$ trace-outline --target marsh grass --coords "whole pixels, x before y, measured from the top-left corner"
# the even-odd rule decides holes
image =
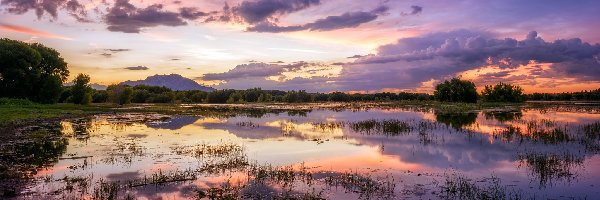
[[[519,167],[526,166],[530,169],[530,175],[535,177],[539,182],[540,189],[552,184],[556,181],[569,182],[573,181],[579,175],[574,171],[579,167],[583,167],[584,158],[567,152],[560,154],[553,154],[543,153],[529,152],[518,156],[520,163]]]
[[[180,146],[172,147],[172,150],[178,155],[185,155],[192,156],[196,158],[215,157],[224,157],[232,155],[237,155],[242,154],[245,150],[243,146],[237,144],[231,143],[223,143],[221,144],[201,144],[194,146]]]
[[[397,135],[404,134],[408,133],[413,130],[412,126],[408,122],[393,119],[385,120],[377,120],[374,119],[370,120],[349,123],[350,128],[355,131],[367,134],[373,134]]]
[[[489,178],[485,178],[480,181],[474,181],[461,175],[450,175],[452,176],[447,176],[441,187],[440,197],[446,199],[475,200],[516,200],[525,199],[522,192],[514,190],[503,185],[502,184],[499,178],[493,176]]]
[[[258,199],[325,199],[322,194],[328,190],[340,187],[347,192],[357,194],[361,199],[382,198],[393,198],[396,185],[394,178],[390,175],[375,178],[371,176],[354,172],[341,172],[315,171],[303,165],[277,166],[252,164],[245,167],[246,181],[233,182],[228,179],[215,186],[207,188],[198,188],[193,191],[194,198],[225,199],[241,199],[245,198]],[[84,196],[89,193],[93,199],[129,199],[133,197],[127,193],[138,188],[153,186],[159,187],[168,184],[178,184],[191,183],[207,172],[200,169],[187,169],[182,171],[177,170],[169,172],[158,171],[140,178],[118,181],[107,181],[102,178],[94,182],[93,176],[83,177],[66,177],[57,180],[53,180],[63,185],[62,189],[53,191],[51,195],[62,196],[66,198]],[[275,190],[266,193],[258,188],[269,187]]]
[[[348,192],[352,192],[360,194],[360,198],[371,198],[375,197],[383,199],[392,198],[395,193],[396,183],[393,176],[387,175],[382,178],[375,178],[368,175],[356,173],[357,172],[345,172],[330,176],[325,177],[325,181],[329,186],[336,187],[342,187]]]

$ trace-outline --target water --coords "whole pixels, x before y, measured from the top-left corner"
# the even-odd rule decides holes
[[[23,132],[56,131],[56,137],[34,140],[33,144],[16,145],[17,152],[25,157],[16,171],[29,174],[30,178],[14,185],[18,198],[76,198],[105,197],[113,193],[123,198],[128,195],[141,199],[167,198],[172,199],[202,197],[210,194],[243,197],[317,196],[329,199],[368,198],[432,198],[453,197],[448,192],[449,183],[458,177],[482,188],[492,185],[504,194],[518,194],[525,198],[589,198],[600,196],[600,132],[600,115],[597,110],[558,106],[544,109],[528,108],[492,109],[462,113],[445,113],[431,109],[399,108],[343,109],[321,109],[255,114],[239,114],[235,116],[132,114],[99,115],[26,128]],[[109,189],[112,182],[115,189]]]

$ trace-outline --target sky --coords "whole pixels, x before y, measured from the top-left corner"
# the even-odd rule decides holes
[[[600,0],[444,0],[229,0],[0,0],[0,37],[33,43],[37,42],[58,50],[68,63],[72,77],[80,73],[91,74],[92,82],[107,85],[129,80],[139,80],[155,74],[179,74],[206,85],[221,89],[228,88],[239,89],[254,88],[324,92],[338,91],[368,93],[379,92],[431,92],[437,83],[458,76],[476,83],[479,87],[500,82],[517,84],[523,87],[526,93],[541,92],[568,92],[600,88]]]

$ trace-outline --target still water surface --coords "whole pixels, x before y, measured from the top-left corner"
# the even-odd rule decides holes
[[[525,197],[543,199],[600,198],[600,114],[594,110],[564,109],[530,109],[487,110],[456,114],[405,108],[385,109],[375,108],[351,110],[316,109],[312,110],[222,117],[217,116],[185,115],[164,116],[156,114],[125,114],[103,115],[63,121],[57,126],[63,137],[53,147],[33,174],[34,180],[26,185],[20,198],[37,198],[45,196],[55,198],[88,198],[98,195],[100,184],[117,182],[125,186],[117,194],[121,196],[128,195],[143,199],[175,199],[201,196],[212,188],[225,186],[238,187],[236,194],[254,194],[265,199],[283,193],[299,195],[312,193],[328,199],[367,198],[442,198],[445,181],[451,177],[460,176],[484,185],[491,180],[501,180],[500,184],[505,190],[521,194]],[[312,173],[310,184],[298,178],[261,181],[251,180],[247,176],[258,176],[247,171],[258,166],[268,169],[284,168],[299,174]],[[331,177],[340,174],[364,176],[376,183],[371,191],[349,186],[343,181],[332,181]],[[162,175],[164,184],[151,184],[147,183],[158,180]]]

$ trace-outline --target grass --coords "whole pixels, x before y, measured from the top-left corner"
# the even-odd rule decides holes
[[[368,120],[350,123],[349,124],[352,130],[363,133],[367,134],[378,133],[388,135],[398,135],[408,133],[413,129],[409,123],[407,122],[394,119],[386,120],[378,120],[372,119]]]
[[[499,178],[493,176],[480,181],[474,181],[463,176],[459,175],[454,175],[452,176],[447,176],[443,186],[442,185],[441,197],[445,199],[477,200],[514,200],[525,199],[521,192],[512,190],[503,185],[502,184]]]
[[[0,98],[0,128],[12,124],[17,124],[22,121],[46,119],[70,117],[111,111],[112,105],[108,104],[81,105],[69,104],[39,104],[26,100],[16,99]]]

